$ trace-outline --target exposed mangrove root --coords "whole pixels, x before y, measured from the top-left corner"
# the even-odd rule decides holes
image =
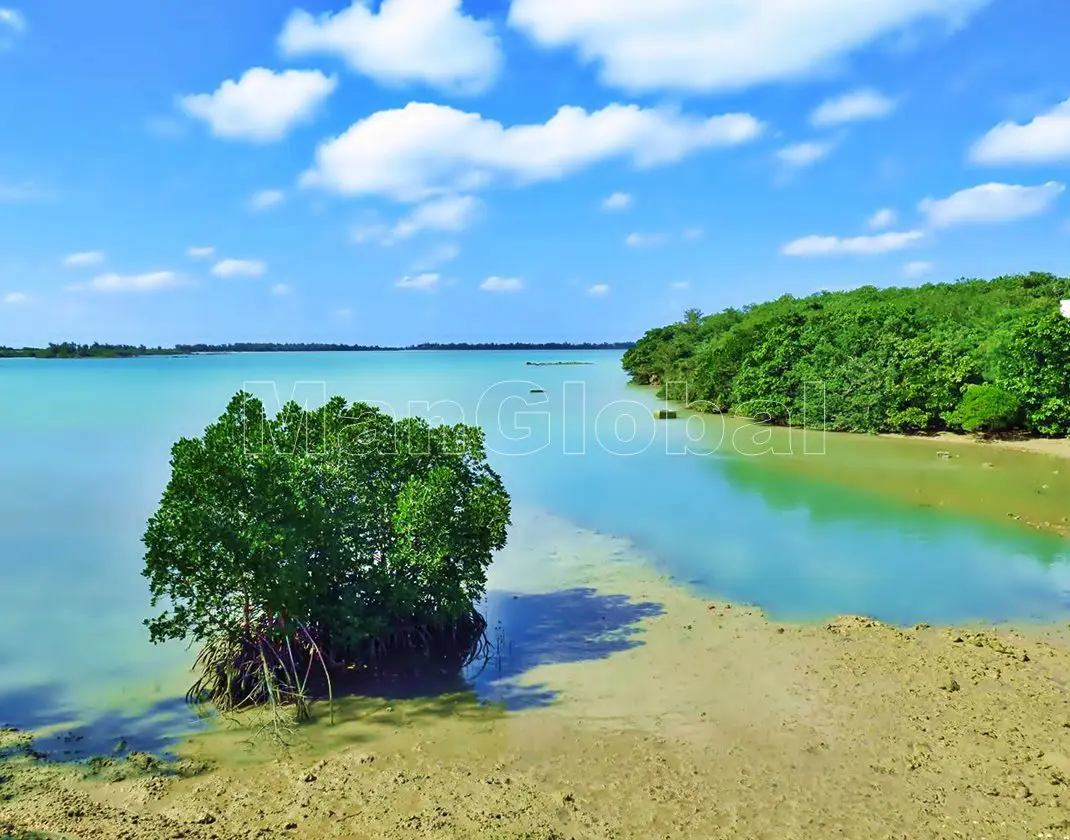
[[[433,661],[440,667],[455,668],[459,672],[492,655],[492,645],[486,635],[486,621],[475,609],[459,620],[434,625],[399,620],[384,635],[367,638],[350,649],[336,649],[317,629],[295,621],[288,632],[282,632],[279,620],[249,622],[242,633],[216,639],[205,645],[193,665],[198,678],[185,697],[190,704],[214,706],[217,711],[226,714],[253,707],[264,707],[271,713],[265,728],[284,741],[288,718],[298,723],[310,718],[313,699],[328,699],[333,723],[333,677],[353,678],[354,674],[372,679],[402,657],[412,661],[414,653]]]

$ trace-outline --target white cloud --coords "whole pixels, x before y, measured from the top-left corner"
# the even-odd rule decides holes
[[[629,193],[621,192],[615,192],[602,201],[602,207],[607,210],[614,211],[618,211],[627,209],[633,205],[633,198]]]
[[[634,232],[627,235],[625,239],[625,244],[629,247],[633,248],[648,247],[661,244],[666,241],[666,237],[661,234],[646,234]]]
[[[492,276],[486,279],[480,286],[482,290],[490,292],[496,292],[509,293],[522,291],[524,287],[523,280],[516,278],[511,278]]]
[[[673,109],[644,109],[634,105],[612,104],[594,113],[573,106],[561,107],[548,122],[505,127],[498,122],[442,105],[413,102],[400,109],[380,111],[352,125],[345,133],[318,146],[315,165],[302,176],[302,184],[330,189],[348,195],[382,195],[410,203],[438,195],[469,191],[501,175],[521,184],[560,178],[605,159],[624,158],[640,169],[673,163],[701,149],[742,144],[756,138],[765,126],[750,114],[728,114],[707,118],[685,115]]]
[[[187,249],[187,255],[192,258],[199,259],[211,257],[215,252],[215,248],[211,246],[193,246]]]
[[[685,290],[689,288],[690,284],[686,281],[678,281],[671,284],[671,287],[675,290]]]
[[[256,211],[261,211],[280,205],[285,199],[285,194],[282,190],[274,189],[264,189],[254,194],[249,201],[249,209]]]
[[[833,142],[820,142],[810,141],[790,145],[777,150],[776,157],[782,163],[793,168],[802,168],[813,164],[828,156],[834,147]]]
[[[813,111],[810,118],[811,124],[817,127],[827,127],[858,121],[878,119],[889,115],[896,107],[896,101],[872,89],[862,88],[824,101]]]
[[[0,8],[0,30],[6,30],[15,34],[21,34],[25,32],[27,28],[25,17],[17,10],[13,8]]]
[[[279,140],[294,126],[311,120],[320,106],[337,86],[337,79],[316,70],[288,70],[278,73],[259,67],[248,69],[237,81],[227,79],[214,93],[189,95],[179,98],[180,107],[190,116],[208,124],[213,135],[223,139],[265,143]]]
[[[913,261],[907,263],[903,269],[904,275],[909,278],[916,278],[924,276],[931,273],[933,269],[933,263],[925,261]]]
[[[1050,181],[1037,186],[1026,186],[1001,183],[987,183],[959,191],[944,199],[925,198],[918,206],[932,227],[947,227],[962,224],[979,224],[1008,222],[1040,214],[1049,209],[1066,187],[1062,183]]]
[[[19,305],[27,302],[31,299],[28,294],[16,291],[5,294],[2,299],[2,302],[7,305]]]
[[[874,235],[843,238],[834,236],[811,235],[790,242],[782,247],[781,252],[786,255],[795,256],[822,256],[840,254],[871,255],[901,250],[916,245],[924,236],[924,232],[917,230],[901,232],[888,232]]]
[[[594,297],[599,297],[608,294],[610,290],[610,286],[607,284],[596,284],[591,286],[587,290],[587,294]]]
[[[671,236],[661,233],[654,233],[648,234],[637,232],[632,232],[625,237],[625,243],[628,247],[637,248],[650,247],[665,244],[676,239],[675,235]],[[692,241],[702,238],[705,234],[703,227],[693,226],[685,229],[679,234],[679,239],[683,241]]]
[[[445,243],[435,247],[428,253],[414,264],[413,269],[416,273],[424,273],[444,263],[449,262],[455,259],[460,255],[461,249],[455,243]]]
[[[574,47],[581,58],[598,65],[603,82],[635,92],[669,89],[688,91],[738,90],[757,84],[820,74],[838,68],[843,60],[863,46],[923,21],[934,19],[959,23],[989,0],[749,0],[667,0],[659,3],[648,0],[512,0],[508,21],[545,48]]]
[[[279,296],[286,295],[290,292],[290,287],[284,283],[278,283],[274,285],[270,289],[271,294]]]
[[[88,283],[67,285],[69,291],[93,291],[105,293],[144,292],[153,291],[171,287],[182,284],[184,280],[181,276],[172,271],[157,271],[135,275],[122,275],[115,273],[110,273],[99,275],[91,279]]]
[[[383,0],[378,13],[371,11],[369,0],[356,0],[347,8],[334,14],[326,13],[316,17],[303,10],[293,11],[279,38],[280,49],[286,56],[331,55],[341,57],[353,71],[393,85],[417,82],[456,93],[477,94],[489,88],[498,75],[503,59],[492,23],[464,15],[460,0]]]
[[[395,225],[392,234],[395,239],[404,240],[424,231],[460,232],[467,228],[478,214],[482,206],[482,201],[472,196],[449,196],[427,202],[419,206],[410,214]]]
[[[897,214],[892,208],[881,208],[872,215],[867,222],[868,227],[872,229],[884,229],[890,227],[896,223],[897,219]]]
[[[1030,164],[1070,162],[1070,97],[1047,112],[1039,115],[1024,125],[1009,121],[996,125],[974,144],[970,150],[969,157],[973,162],[983,164]]]
[[[413,276],[407,276],[400,279],[395,283],[396,287],[402,289],[409,289],[427,291],[432,291],[437,288],[441,278],[439,274],[435,273],[423,273]]]
[[[226,278],[242,276],[253,277],[262,275],[266,271],[267,265],[262,260],[240,259],[227,258],[218,262],[212,267],[211,272],[214,276]]]
[[[100,251],[88,251],[70,254],[63,259],[63,265],[70,267],[82,267],[95,265],[101,263],[105,258],[105,254]]]
[[[377,223],[363,225],[354,229],[350,235],[356,243],[376,242],[388,246],[411,238],[423,232],[439,232],[458,233],[470,226],[482,209],[482,201],[472,196],[446,196],[425,202],[392,225]]]

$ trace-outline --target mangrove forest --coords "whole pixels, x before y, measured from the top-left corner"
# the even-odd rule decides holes
[[[823,292],[804,297],[782,296],[776,300],[706,315],[693,308],[680,322],[649,330],[623,357],[623,366],[635,383],[658,386],[660,396],[702,410],[735,414],[779,425],[802,425],[840,431],[922,433],[950,430],[991,434],[1010,432],[1043,436],[1064,436],[1070,433],[1070,319],[1061,312],[1061,302],[1070,298],[1070,279],[1033,271],[1029,274],[900,288],[866,286],[849,291]]]

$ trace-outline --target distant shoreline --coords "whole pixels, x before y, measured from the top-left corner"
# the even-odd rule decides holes
[[[269,343],[238,343],[222,345],[195,344],[170,347],[155,347],[101,344],[78,344],[67,342],[46,347],[0,348],[0,358],[69,359],[98,358],[106,359],[148,357],[189,357],[199,355],[217,355],[247,353],[350,352],[473,351],[479,352],[526,351],[554,351],[559,352],[609,350],[627,350],[634,346],[634,342],[575,343],[559,342],[531,343],[427,343],[405,346],[390,346],[300,343],[279,344]]]

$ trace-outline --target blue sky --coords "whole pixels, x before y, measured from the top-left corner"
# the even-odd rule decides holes
[[[1070,199],[1063,190],[1070,166],[1070,5],[1063,0],[588,0],[230,0],[96,0],[35,0],[7,8],[0,4],[0,345],[71,339],[157,343],[257,340],[386,343],[480,340],[627,340],[695,305],[708,311],[791,293],[1047,270],[1070,275]]]

